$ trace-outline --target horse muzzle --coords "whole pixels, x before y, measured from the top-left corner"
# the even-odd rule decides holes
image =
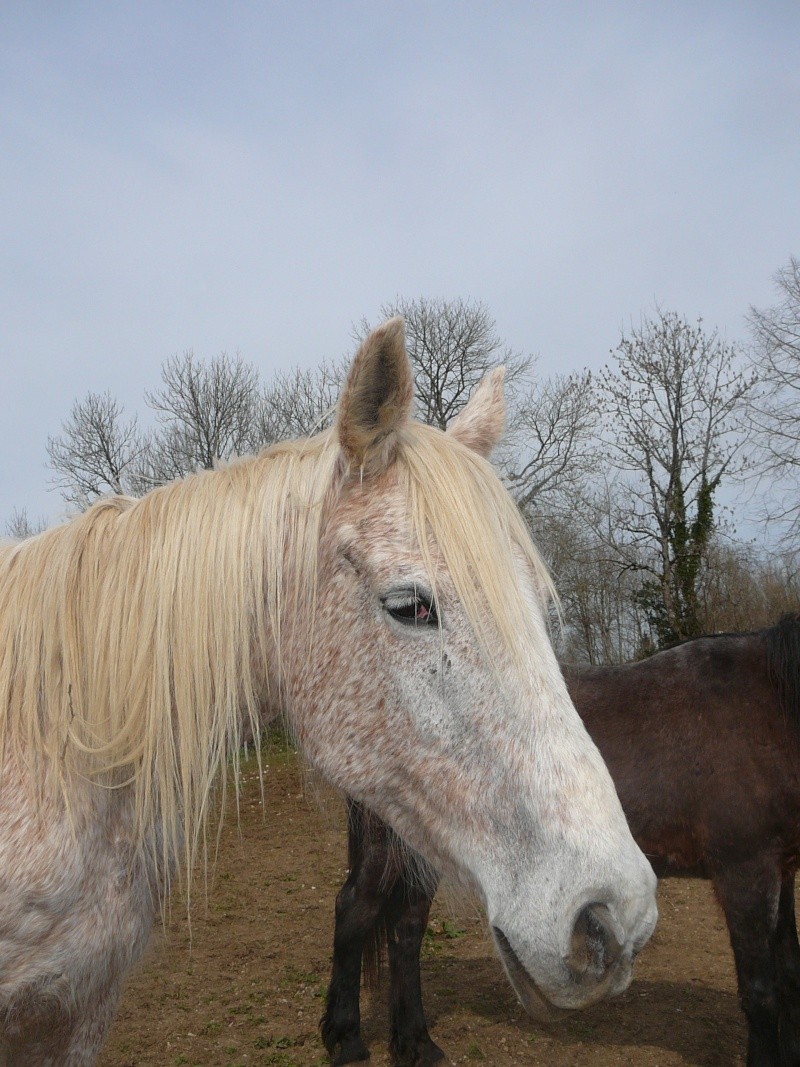
[[[522,963],[504,932],[492,925],[492,934],[505,970],[521,1004],[531,1016],[542,1021],[551,1021],[570,1011],[588,1006],[603,998],[623,992],[630,982],[636,949],[626,950],[617,935],[611,914],[605,904],[593,903],[586,906],[578,913],[573,926],[568,953],[564,958],[564,982],[556,989],[545,988],[534,979]]]

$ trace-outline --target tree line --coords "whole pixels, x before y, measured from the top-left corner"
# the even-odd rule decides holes
[[[489,367],[505,363],[509,425],[496,461],[556,579],[566,623],[557,636],[564,657],[596,663],[629,660],[703,632],[755,628],[800,605],[795,539],[800,520],[800,264],[795,258],[775,276],[776,303],[748,314],[752,343],[745,351],[703,324],[658,307],[624,333],[603,370],[541,377],[532,358],[507,347],[487,306],[464,300],[399,299],[380,308],[380,318],[403,315],[415,378],[417,416],[445,430]],[[281,371],[265,382],[251,363],[224,353],[204,362],[190,350],[163,363],[160,386],[144,396],[152,424],[130,417],[110,393],[91,393],[74,403],[59,432],[47,440],[49,460],[65,502],[80,510],[107,492],[139,495],[164,482],[289,437],[309,434],[328,426],[347,364],[328,360],[313,370]],[[773,530],[770,551],[739,537],[730,507],[735,487],[750,486],[750,513]],[[8,532],[21,537],[34,532],[24,512],[16,514]],[[371,328],[365,319],[353,329],[358,343]]]

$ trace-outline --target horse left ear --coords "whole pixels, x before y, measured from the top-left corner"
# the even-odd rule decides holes
[[[376,473],[390,464],[397,431],[410,417],[413,394],[413,381],[409,359],[406,353],[403,318],[395,317],[373,330],[361,345],[350,368],[339,402],[336,430],[341,448],[350,468]]]
[[[486,373],[470,397],[466,405],[447,427],[447,433],[483,457],[488,458],[500,439],[505,426],[505,404],[503,386],[505,368],[501,366]]]

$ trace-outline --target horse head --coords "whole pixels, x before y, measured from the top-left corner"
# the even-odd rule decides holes
[[[340,399],[336,424],[336,486],[320,528],[311,641],[285,635],[281,668],[289,717],[306,755],[323,775],[380,815],[433,866],[479,894],[506,973],[527,1010],[580,1007],[628,985],[634,955],[648,939],[656,921],[655,875],[630,835],[611,778],[572,704],[547,634],[551,582],[511,499],[486,458],[503,430],[502,372],[490,372],[446,434],[412,420],[413,381],[400,319],[375,329],[356,354]]]

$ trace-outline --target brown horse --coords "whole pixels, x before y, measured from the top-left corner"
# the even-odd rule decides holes
[[[800,1062],[800,953],[795,922],[794,879],[800,860],[800,615],[790,615],[771,628],[752,633],[724,634],[695,639],[638,663],[609,667],[564,669],[570,695],[611,771],[633,834],[659,876],[690,875],[710,878],[726,917],[735,959],[741,1004],[748,1022],[748,1067],[796,1067]],[[434,1064],[443,1054],[428,1036],[422,1006],[419,970],[419,950],[435,885],[416,876],[413,860],[383,823],[359,805],[350,804],[350,874],[337,899],[333,972],[322,1029],[325,1043],[339,1065],[368,1055],[359,1035],[358,999],[362,949],[372,962],[386,934],[391,981],[391,1048],[399,1065]]]

